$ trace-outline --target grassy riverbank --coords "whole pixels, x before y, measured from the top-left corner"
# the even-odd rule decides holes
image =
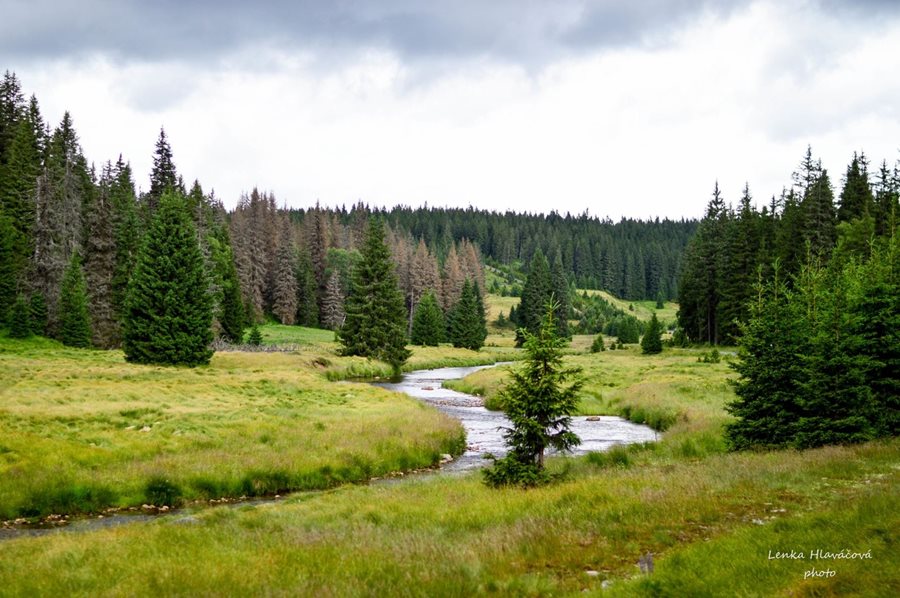
[[[614,467],[599,467],[580,460],[565,483],[529,491],[487,489],[477,476],[422,478],[389,485],[341,488],[324,494],[302,495],[281,504],[207,511],[185,520],[183,515],[117,529],[6,541],[0,567],[0,587],[17,595],[163,595],[254,594],[466,596],[487,591],[511,595],[543,595],[600,591],[602,581],[610,578],[615,594],[744,596],[853,594],[871,597],[897,586],[899,502],[896,490],[898,442],[798,452],[716,455],[698,461],[647,455]],[[810,544],[828,549],[872,550],[872,562],[768,561],[767,550],[809,549]],[[656,554],[657,573],[650,579],[638,579],[637,558],[648,551]],[[829,565],[838,572],[834,578],[805,581],[802,573],[812,565]]]
[[[121,352],[68,349],[45,339],[22,341],[0,338],[0,520],[96,511],[111,507],[172,504],[194,500],[271,494],[291,490],[318,489],[436,464],[443,453],[459,453],[465,445],[460,424],[406,397],[364,385],[334,382],[345,378],[387,376],[391,370],[383,363],[336,356],[329,332],[270,326],[263,328],[265,338],[299,347],[295,352],[217,352],[208,368],[168,368],[126,364]],[[502,352],[475,352],[444,347],[416,349],[406,368],[482,364],[512,357]]]
[[[699,363],[697,350],[670,350],[649,358],[632,349],[594,354],[574,353],[565,359],[584,368],[586,377],[581,412],[621,414],[667,431],[659,443],[615,449],[574,460],[553,459],[550,466],[565,479],[546,488],[491,490],[476,475],[419,477],[370,486],[348,485],[294,496],[276,504],[209,509],[122,527],[3,541],[0,563],[0,589],[13,595],[404,595],[425,596],[598,594],[620,596],[880,596],[900,594],[900,556],[896,550],[900,525],[900,440],[805,451],[725,453],[720,430],[728,418],[722,407],[731,397],[728,364]],[[0,505],[60,496],[59,488],[91,488],[94,479],[119,492],[116,503],[145,501],[148,480],[165,472],[185,498],[252,488],[277,489],[279,480],[325,480],[307,487],[326,487],[361,476],[432,463],[440,453],[459,449],[459,429],[451,421],[409,399],[371,387],[327,380],[359,375],[388,375],[378,364],[336,356],[326,332],[265,329],[274,342],[301,346],[293,353],[218,353],[209,367],[186,370],[126,365],[119,353],[68,350],[43,340],[20,344],[0,339],[0,373],[2,377]],[[516,355],[508,348],[493,348],[477,353],[442,347],[415,350],[408,369],[488,362]],[[481,371],[460,383],[493,398],[504,374],[501,368]],[[813,560],[811,550],[872,552],[869,560]],[[653,576],[640,575],[636,561],[649,551],[655,555]],[[770,552],[806,551],[801,559],[769,559]],[[812,568],[834,575],[803,578]]]

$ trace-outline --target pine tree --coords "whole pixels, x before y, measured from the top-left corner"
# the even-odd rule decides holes
[[[411,343],[415,345],[426,346],[437,346],[445,339],[445,323],[443,314],[433,292],[429,289],[421,298],[416,308],[412,326]]]
[[[606,350],[604,339],[602,334],[598,333],[594,339],[591,345],[590,352],[593,353],[601,352]]]
[[[283,325],[294,325],[297,313],[297,298],[296,257],[290,221],[285,215],[282,220],[282,229],[277,252],[275,265],[272,312]]]
[[[297,261],[297,267],[295,275],[297,280],[297,303],[298,307],[296,321],[300,326],[314,327],[319,325],[317,297],[317,283],[312,270],[308,253],[301,249]]]
[[[152,169],[150,175],[150,189],[144,199],[144,203],[146,211],[145,217],[151,217],[157,208],[163,194],[167,191],[175,192],[179,190],[179,180],[173,160],[172,150],[163,128],[162,127],[155,147]]]
[[[260,346],[263,341],[261,332],[257,324],[255,322],[251,327],[247,340],[247,344],[254,346]]]
[[[662,345],[661,338],[662,328],[655,312],[654,312],[641,340],[642,354],[656,354],[662,352]]]
[[[562,367],[562,350],[566,342],[555,334],[557,329],[553,316],[556,307],[550,303],[537,336],[525,331],[524,348],[527,356],[523,367],[512,372],[512,380],[501,393],[505,405],[504,410],[512,425],[503,433],[510,451],[506,457],[496,460],[492,468],[485,470],[485,481],[492,486],[516,485],[531,486],[545,482],[549,479],[543,469],[545,449],[550,448],[560,451],[569,451],[580,443],[580,438],[570,429],[571,414],[575,412],[582,383],[579,369]]]
[[[322,325],[329,329],[336,330],[342,326],[345,318],[344,307],[345,299],[341,284],[340,275],[338,270],[334,270],[328,278],[322,303]]]
[[[17,284],[16,250],[15,246],[16,232],[11,222],[0,208],[0,325],[4,325],[7,321],[8,311],[15,301]]]
[[[24,339],[30,337],[32,333],[30,325],[30,312],[28,302],[23,295],[19,295],[11,307],[9,318],[9,334],[10,338]]]
[[[91,346],[91,324],[88,309],[88,302],[87,289],[80,257],[76,252],[70,261],[64,276],[60,293],[60,339],[64,345],[84,348]]]
[[[88,233],[85,240],[85,262],[84,267],[89,293],[89,301],[93,333],[93,345],[103,348],[110,348],[119,345],[121,335],[119,315],[115,309],[113,283],[116,272],[116,258],[115,235],[110,194],[110,187],[112,176],[111,165],[108,164],[101,178],[98,194],[87,215],[87,225]]]
[[[48,316],[46,304],[43,297],[40,293],[36,292],[31,295],[29,308],[30,324],[30,328],[33,333],[40,336],[44,336],[46,332]]]
[[[241,297],[240,285],[232,254],[229,251],[224,269],[222,284],[222,299],[218,316],[223,337],[230,343],[239,343],[243,340],[245,325],[245,312]]]
[[[363,257],[354,271],[352,288],[345,305],[346,319],[338,334],[344,355],[356,355],[378,359],[392,365],[396,372],[411,354],[406,348],[406,310],[390,260],[390,252],[384,241],[385,237],[384,226],[380,219],[372,218],[361,253]]]
[[[461,297],[448,315],[449,340],[454,347],[478,350],[483,346],[486,336],[486,328],[483,305],[476,285],[467,279],[464,282]]]
[[[759,283],[756,290],[756,297],[751,307],[750,318],[740,339],[738,359],[732,366],[739,376],[734,385],[737,399],[725,407],[737,419],[726,425],[726,439],[733,450],[757,447],[783,447],[792,444],[803,410],[802,405],[803,389],[809,378],[809,372],[798,355],[810,354],[810,335],[799,303],[793,300],[793,295],[782,280],[780,269],[776,268],[773,279],[764,285]]]
[[[821,259],[827,258],[835,244],[836,238],[836,212],[834,204],[834,196],[827,171],[823,169],[820,175],[809,189],[801,204],[805,215],[804,239],[809,243],[813,255]]]
[[[557,311],[554,315],[557,326],[557,333],[560,338],[571,339],[571,334],[568,324],[568,320],[571,309],[569,294],[569,287],[565,272],[563,268],[561,256],[557,251],[554,261],[551,273],[551,277],[553,290],[553,299],[557,306]]]
[[[137,202],[130,164],[125,163],[120,155],[112,170],[112,176],[109,186],[109,198],[115,242],[115,269],[111,285],[111,296],[114,313],[121,326],[128,284],[131,277],[140,243],[140,228],[137,209]]]
[[[519,327],[535,335],[539,331],[545,307],[550,300],[553,291],[553,284],[548,262],[539,248],[532,258],[517,313]],[[517,346],[521,346],[526,338],[517,332]]]
[[[854,219],[869,215],[874,211],[874,200],[868,178],[868,163],[864,154],[858,155],[854,152],[852,160],[848,166],[837,212],[837,219],[841,222],[848,222]]]
[[[133,277],[129,286],[124,325],[124,348],[126,359],[136,363],[194,365],[208,363],[213,352],[209,347],[212,340],[212,309],[204,266],[195,231],[182,197],[170,192],[163,195],[138,255]]]

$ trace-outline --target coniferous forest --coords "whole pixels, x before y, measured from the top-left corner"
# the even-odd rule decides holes
[[[345,303],[351,290],[354,269],[361,259],[367,225],[373,217],[385,221],[385,235],[405,308],[409,336],[418,302],[430,290],[447,319],[448,334],[452,333],[453,309],[463,296],[468,280],[479,298],[486,294],[484,264],[496,267],[506,280],[503,292],[523,293],[524,274],[538,256],[552,266],[557,298],[569,294],[569,287],[604,289],[626,299],[673,299],[677,292],[682,253],[697,224],[693,221],[606,219],[583,215],[497,213],[470,208],[415,208],[371,209],[361,202],[349,208],[285,209],[272,192],[252,190],[230,211],[196,180],[188,184],[176,166],[175,152],[162,129],[156,142],[148,190],[137,191],[138,177],[124,156],[100,164],[83,155],[73,117],[68,112],[55,128],[45,122],[35,95],[27,99],[16,73],[5,72],[0,91],[0,311],[3,322],[24,311],[13,309],[17,301],[29,304],[31,332],[80,346],[86,343],[100,348],[119,347],[126,338],[124,316],[128,310],[129,283],[136,271],[141,251],[166,192],[176,196],[199,242],[206,298],[212,307],[212,335],[226,341],[241,343],[245,327],[269,317],[280,323],[338,329],[346,322]],[[525,327],[535,332],[542,307],[537,301],[522,314]],[[567,295],[556,318],[564,335],[571,312]],[[479,346],[485,341],[481,340],[458,341],[466,346]],[[85,313],[78,324],[63,320]]]

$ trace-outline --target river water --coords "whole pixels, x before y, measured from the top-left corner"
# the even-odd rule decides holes
[[[491,462],[484,455],[488,453],[498,457],[506,453],[502,429],[509,426],[509,421],[502,413],[485,409],[480,398],[443,388],[443,381],[462,378],[473,372],[496,365],[465,367],[453,367],[416,371],[406,374],[398,382],[373,382],[377,386],[403,393],[427,403],[460,421],[466,430],[467,444],[465,453],[451,462],[443,465],[437,473],[463,472],[486,466]],[[619,417],[600,416],[596,417],[574,417],[571,428],[581,439],[582,443],[575,449],[574,454],[605,450],[616,444],[628,444],[657,440],[657,434],[649,427],[632,423]],[[123,512],[100,518],[75,518],[70,525],[45,527],[15,526],[0,527],[0,540],[28,535],[32,536],[65,531],[85,531],[153,520],[163,515]],[[166,515],[176,523],[190,524],[196,521],[191,514],[210,507],[194,507],[172,510]],[[231,503],[227,506],[270,503],[281,499],[262,498]]]
[[[510,426],[509,420],[500,412],[486,410],[480,398],[441,387],[444,381],[463,378],[476,371],[496,366],[453,367],[416,371],[406,374],[397,382],[379,382],[374,385],[406,394],[429,404],[460,421],[466,430],[467,444],[465,453],[454,461],[443,466],[442,471],[463,471],[482,467],[492,462],[484,456],[488,453],[498,457],[507,453],[502,429]],[[571,428],[582,441],[573,454],[584,454],[588,452],[606,450],[617,444],[631,444],[657,440],[658,434],[647,426],[636,424],[616,416],[593,416],[589,417],[573,417]]]

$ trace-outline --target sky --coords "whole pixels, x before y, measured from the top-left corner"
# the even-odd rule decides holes
[[[875,167],[885,158],[891,166],[900,158],[900,7],[896,0],[542,0],[278,0],[272,1],[0,0],[0,68],[16,72],[27,94],[36,93],[45,119],[55,125],[70,110],[87,159],[99,164],[121,155],[132,164],[138,186],[147,189],[155,141],[164,126],[179,171],[188,183],[196,179],[229,207],[253,188],[274,193],[279,203],[292,207],[353,205],[471,206],[499,211],[581,213],[614,218],[700,218],[717,180],[727,201],[736,203],[746,182],[760,206],[782,190],[810,144],[837,188],[854,151],[864,151]]]

